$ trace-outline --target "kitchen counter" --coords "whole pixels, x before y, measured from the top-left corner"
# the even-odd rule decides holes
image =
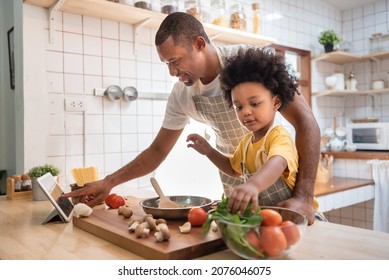
[[[23,259],[27,260],[36,259],[53,259],[57,260],[66,259],[87,259],[91,260],[104,259],[142,259],[141,257],[76,227],[71,223],[55,223],[43,225],[41,224],[53,208],[48,201],[14,200],[7,200],[5,196],[0,196],[0,259]],[[291,259],[299,259],[303,260],[310,259],[318,260],[325,259],[389,259],[389,234],[330,223],[316,222],[307,229],[303,243],[286,258]],[[240,259],[229,250],[224,250],[198,258],[203,260]]]
[[[339,177],[332,177],[328,182],[324,183],[316,183],[314,193],[319,203],[319,209],[321,212],[325,212],[345,207],[366,201],[373,199],[375,194],[375,185],[374,180],[368,179],[347,178]]]
[[[349,190],[369,185],[374,185],[374,180],[368,179],[347,178],[339,177],[332,177],[334,178],[330,178],[328,182],[324,183],[316,183],[314,193],[316,197],[320,197],[320,196]]]
[[[374,159],[383,160],[388,160],[389,158],[389,154],[388,152],[374,151],[365,151],[345,152],[332,152],[328,151],[330,152],[322,152],[322,155],[327,155],[325,154],[331,155],[335,158],[350,159],[365,159],[370,160]]]

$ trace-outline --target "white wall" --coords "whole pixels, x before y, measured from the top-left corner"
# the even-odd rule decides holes
[[[125,164],[151,143],[162,122],[166,101],[158,99],[139,99],[133,103],[115,102],[93,95],[93,89],[115,84],[122,86],[135,86],[141,94],[145,92],[169,92],[173,81],[164,65],[158,59],[153,42],[156,30],[143,29],[141,33],[140,41],[142,53],[135,57],[133,53],[132,25],[65,13],[58,13],[54,44],[48,44],[48,10],[24,4],[24,40],[29,41],[24,43],[24,64],[25,128],[25,170],[43,162],[53,163],[62,169],[61,182],[68,183],[72,180],[68,172],[74,167],[85,165],[97,165],[103,176]],[[348,20],[345,14],[318,1],[298,0],[284,0],[274,1],[260,1],[263,12],[263,19],[269,12],[277,12],[283,15],[282,19],[275,21],[262,20],[262,35],[278,38],[279,44],[310,50],[313,55],[322,52],[322,46],[316,41],[320,31],[330,28],[342,33],[342,17]],[[178,162],[169,158],[157,172],[165,186],[175,186],[168,192],[204,192],[198,188],[197,174],[188,168],[180,169],[179,174],[187,180],[172,178]],[[329,117],[327,111],[332,115],[338,108],[332,100],[322,105],[318,100],[314,105],[314,110],[318,117],[319,123],[325,126]],[[64,111],[64,99],[73,98],[84,98],[87,105],[87,114]],[[314,89],[323,85],[323,77],[333,70],[333,66],[324,64],[313,68]],[[148,176],[118,187],[117,191],[128,192],[128,186],[139,187],[149,186]],[[196,160],[200,165],[204,162],[192,151],[185,159],[189,162]],[[210,196],[216,196],[220,189],[220,185],[208,192],[209,186],[202,186]],[[177,152],[177,159],[182,158],[181,150],[184,143],[181,139],[172,156]],[[245,7],[249,20],[249,31],[251,27],[251,8],[245,1]],[[379,1],[379,7],[387,8],[387,1]],[[39,134],[31,128],[36,127],[36,122],[40,123]],[[217,178],[213,172],[209,179]],[[366,8],[375,9],[375,4]],[[186,190],[181,190],[185,184]]]

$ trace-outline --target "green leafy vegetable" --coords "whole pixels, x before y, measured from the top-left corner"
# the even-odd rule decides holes
[[[214,212],[207,215],[207,219],[203,226],[203,236],[205,236],[209,231],[214,220],[217,224],[219,220],[220,221],[225,221],[233,224],[234,225],[222,224],[218,223],[222,233],[230,245],[236,248],[238,247],[240,251],[244,251],[249,254],[255,256],[261,255],[257,248],[250,244],[247,240],[247,232],[252,228],[246,227],[242,227],[236,226],[240,224],[245,224],[259,227],[262,221],[262,217],[260,214],[260,210],[259,206],[253,214],[251,211],[252,206],[250,203],[242,216],[240,212],[232,214],[227,210],[228,198],[223,195],[221,202],[218,205]]]

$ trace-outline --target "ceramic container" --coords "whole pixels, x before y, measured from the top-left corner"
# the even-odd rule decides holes
[[[383,89],[384,87],[384,81],[382,80],[374,80],[372,83],[372,89],[374,90]]]

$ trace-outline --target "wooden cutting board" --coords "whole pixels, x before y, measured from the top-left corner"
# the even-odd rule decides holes
[[[94,207],[93,212],[89,217],[79,218],[73,217],[73,225],[132,252],[146,259],[168,260],[171,259],[191,259],[226,249],[225,245],[221,238],[219,233],[211,231],[204,237],[202,237],[203,228],[199,227],[192,227],[190,233],[184,234],[180,232],[178,227],[185,223],[185,220],[168,220],[167,223],[171,236],[169,241],[157,242],[152,230],[147,238],[137,238],[134,233],[128,231],[128,222],[132,219],[136,219],[143,218],[146,214],[143,209],[139,204],[140,199],[130,197],[126,197],[127,203],[133,210],[134,214],[130,219],[122,218],[124,217],[118,214],[118,209],[107,209],[105,204]]]

